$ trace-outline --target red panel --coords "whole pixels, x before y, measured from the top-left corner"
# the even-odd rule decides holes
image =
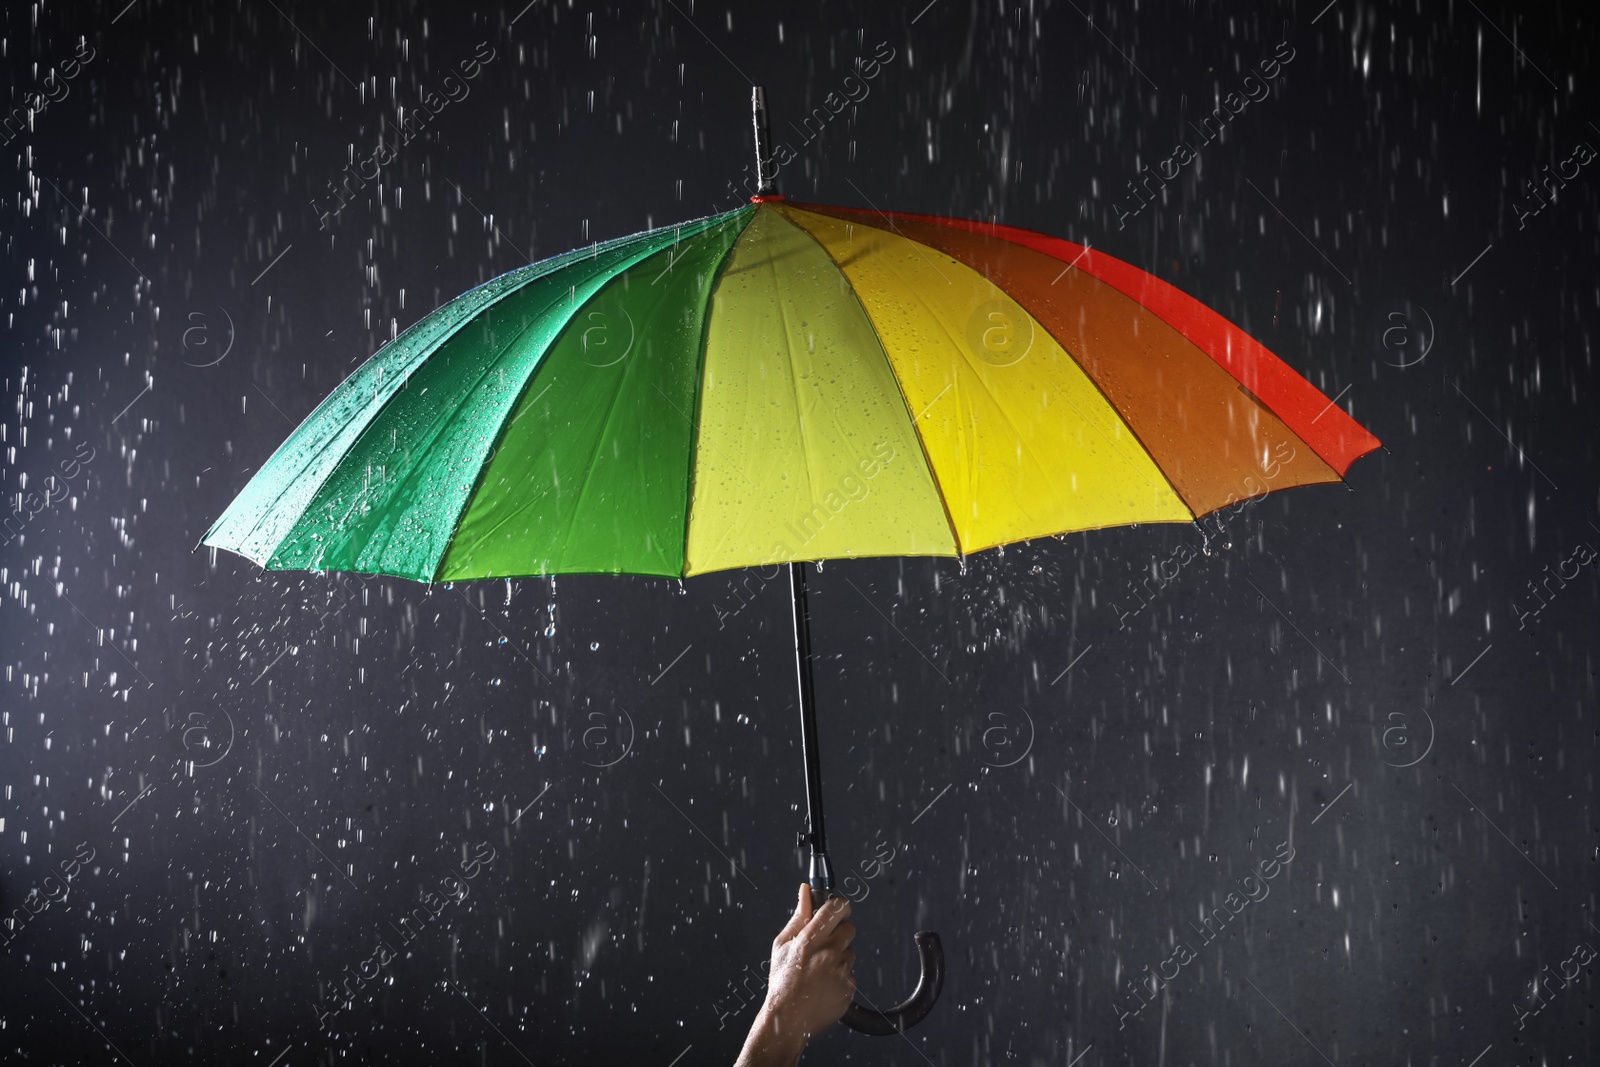
[[[1072,242],[1009,226],[921,214],[878,212],[829,206],[818,209],[838,215],[856,215],[880,223],[901,218],[1000,238],[1034,250],[1082,270],[1139,302],[1201,349],[1284,422],[1342,477],[1354,460],[1380,446],[1379,441],[1291,367],[1242,330],[1199,301],[1137,267]]]

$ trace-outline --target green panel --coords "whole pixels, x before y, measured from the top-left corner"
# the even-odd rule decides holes
[[[645,244],[655,247],[665,230],[635,235],[559,255],[491,279],[424,317],[362,364],[318,406],[260,468],[202,539],[202,543],[225,548],[265,566],[287,533],[300,518],[315,493],[368,424],[436,348],[486,307],[539,279],[597,255]]]
[[[719,266],[750,216],[745,213],[619,273],[577,312],[551,348],[510,418],[500,442],[464,512],[437,576],[441,580],[551,573],[630,573],[679,576],[683,571],[688,485],[705,306]]]
[[[456,521],[505,418],[553,340],[576,311],[611,277],[647,256],[728,219],[729,213],[641,236],[637,241],[595,248],[558,269],[532,280],[487,306],[442,342],[409,376],[328,474],[267,565],[276,569],[344,570],[432,580],[455,527]]]
[[[735,246],[713,296],[707,331],[687,554],[688,574],[789,561],[855,556],[955,555],[955,540],[907,407],[880,340],[844,274],[813,238],[771,208],[760,209]]]

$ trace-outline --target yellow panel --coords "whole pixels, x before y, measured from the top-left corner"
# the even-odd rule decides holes
[[[687,574],[789,561],[856,556],[955,554],[954,537],[894,376],[871,325],[839,269],[810,237],[765,206],[757,213],[734,246],[714,292],[708,316],[687,547]]]
[[[1003,543],[1051,534],[1143,522],[1188,522],[1194,518],[1142,446],[1078,365],[1027,312],[979,273],[938,251],[894,233],[784,206],[777,210],[812,234],[843,269],[873,324],[903,390],[965,554]]]

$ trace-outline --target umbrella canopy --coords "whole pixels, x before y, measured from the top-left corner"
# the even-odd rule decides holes
[[[275,569],[342,570],[434,581],[583,572],[679,576],[756,565],[789,563],[807,796],[808,878],[818,905],[834,892],[823,814],[804,561],[847,556],[956,555],[1039,536],[1144,522],[1188,522],[1269,488],[1335,481],[1378,441],[1266,349],[1203,305],[1140,270],[1076,244],[998,225],[804,205],[761,194],[748,207],[578,250],[499,276],[431,313],[373,356],[326,399],[260,469],[202,540]],[[843,1022],[866,1034],[900,1033],[929,1014],[943,986],[943,953],[937,933],[916,933],[922,975],[910,999],[884,1010],[852,1002]],[[766,192],[764,98],[753,89],[758,171]]]
[[[957,555],[1040,536],[1135,523],[1189,522],[1259,491],[1337,480],[1379,441],[1264,347],[1201,303],[1139,269],[1075,243],[1001,225],[799,204],[774,195],[729,212],[576,250],[492,279],[424,317],[346,379],[266,462],[202,540],[275,569],[343,570],[435,581],[580,572],[684,576],[729,568],[850,556]]]

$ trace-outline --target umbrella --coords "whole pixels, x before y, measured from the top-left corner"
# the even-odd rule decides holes
[[[250,480],[202,539],[272,569],[347,570],[434,582],[565,573],[626,573],[680,577],[739,567],[787,565],[791,582],[808,811],[809,879],[818,905],[834,891],[825,838],[810,655],[805,562],[830,558],[899,555],[954,556],[1041,536],[1145,522],[1194,522],[1269,490],[1341,480],[1351,463],[1379,443],[1326,396],[1232,323],[1163,281],[1089,247],[1000,224],[802,204],[777,195],[771,184],[762,91],[754,91],[759,191],[748,206],[576,250],[496,277],[432,312],[373,355],[317,407]],[[938,935],[919,932],[922,977],[911,999],[882,1012],[853,1003],[844,1020],[863,1033],[894,1034],[927,1015],[943,983]]]

